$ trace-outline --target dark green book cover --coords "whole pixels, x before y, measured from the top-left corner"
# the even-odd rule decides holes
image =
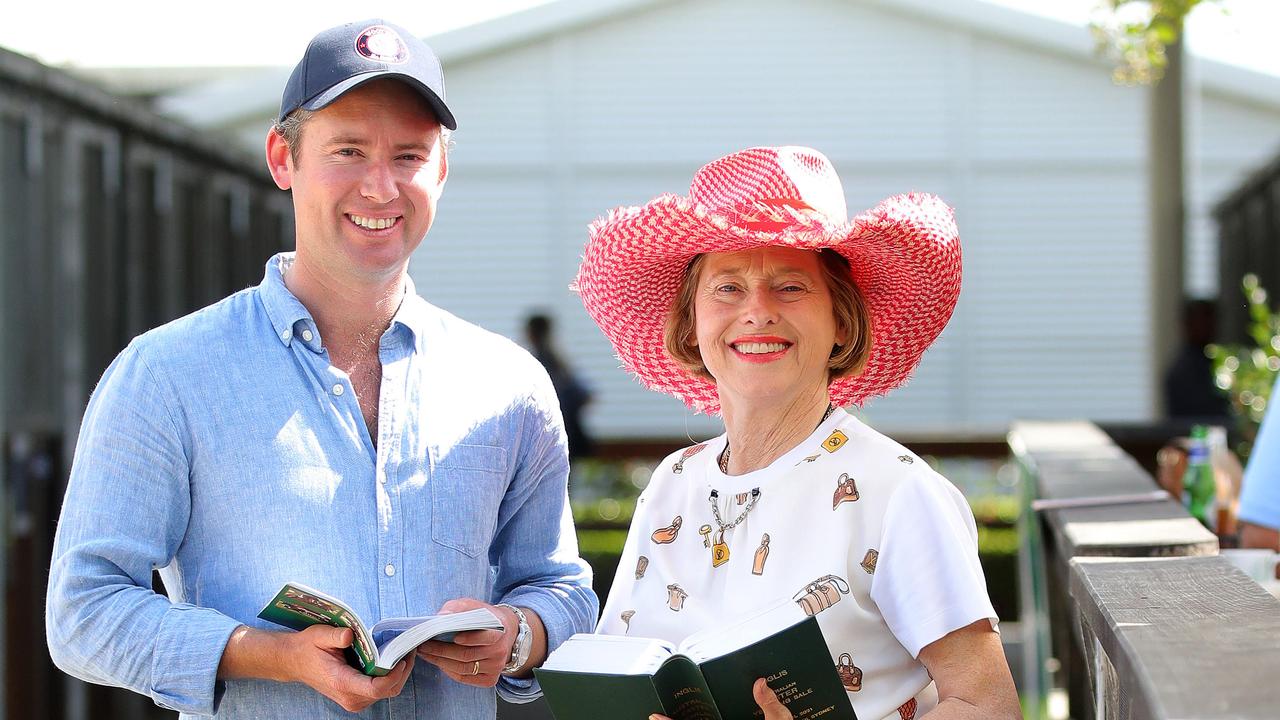
[[[646,720],[651,713],[658,712],[678,720],[739,720],[762,716],[751,694],[755,680],[763,676],[795,717],[820,717],[826,720],[857,720],[835,668],[815,617],[807,617],[800,622],[730,653],[698,662],[681,654],[673,655],[651,674],[605,674],[583,670],[537,668],[535,672],[555,720],[594,720],[605,716],[622,720]]]

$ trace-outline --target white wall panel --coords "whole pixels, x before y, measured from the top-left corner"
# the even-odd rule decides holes
[[[556,161],[552,154],[555,112],[548,90],[553,84],[552,48],[548,42],[506,48],[503,52],[481,56],[446,68],[448,102],[460,126],[455,136],[459,162],[483,165],[538,165],[543,167]]]
[[[434,225],[422,247],[413,255],[410,270],[421,296],[468,320],[517,339],[520,321],[531,308],[542,306],[553,293],[554,283],[566,270],[553,266],[549,195],[545,190],[545,174],[527,171],[503,175],[474,168],[462,173],[464,182],[449,180]]]
[[[776,3],[711,0],[664,5],[644,14],[626,16],[573,35],[571,93],[577,154],[582,161],[644,163],[660,158],[704,160],[747,145],[805,143],[824,148],[846,147],[858,157],[907,159],[940,157],[945,153],[944,92],[945,31],[862,6],[831,2]]]
[[[972,97],[975,124],[972,128],[975,156],[990,159],[1002,158],[1026,164],[1038,163],[1061,164],[1129,162],[1145,158],[1146,148],[1143,140],[1145,99],[1143,90],[1114,86],[1105,70],[1086,60],[1075,60],[990,38],[980,40],[974,47]]]

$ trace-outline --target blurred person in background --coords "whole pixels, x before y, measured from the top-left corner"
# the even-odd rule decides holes
[[[1216,386],[1212,361],[1206,354],[1206,347],[1216,340],[1216,303],[1210,300],[1187,300],[1183,307],[1182,318],[1182,343],[1173,361],[1167,369],[1164,378],[1165,408],[1170,418],[1222,425],[1229,425],[1229,403],[1225,394]]]
[[[593,456],[594,452],[594,443],[586,431],[582,419],[582,413],[592,399],[591,389],[572,371],[571,367],[555,349],[554,324],[550,316],[542,313],[535,313],[528,316],[525,323],[525,334],[530,352],[545,368],[556,391],[568,439],[570,459]]]
[[[901,385],[950,318],[960,290],[960,245],[951,209],[931,195],[913,194],[890,198],[848,221],[841,183],[826,156],[805,147],[750,148],[716,160],[696,172],[688,196],[663,195],[640,207],[619,208],[593,224],[575,285],[589,314],[607,335],[623,365],[650,388],[676,396],[698,411],[721,415],[727,433],[668,456],[641,495],[598,632],[660,638],[676,644],[695,631],[794,599],[796,612],[817,616],[838,674],[860,719],[1018,718],[1020,708],[979,564],[975,520],[962,493],[915,455],[843,410]],[[767,720],[792,717],[763,679],[755,679],[755,697]]]

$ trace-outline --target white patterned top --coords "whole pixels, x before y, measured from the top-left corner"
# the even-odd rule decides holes
[[[724,476],[715,461],[727,442],[724,436],[672,454],[659,466],[639,499],[624,552],[597,632],[661,638],[676,643],[693,632],[746,615],[788,597],[819,620],[832,657],[857,714],[862,719],[910,720],[937,705],[937,692],[925,668],[916,658],[921,648],[948,633],[986,617],[997,624],[978,558],[975,519],[962,493],[908,450],[838,409],[804,441],[764,469],[738,476]],[[714,490],[722,523],[728,526],[750,506],[756,489],[756,502],[737,525],[721,532],[709,499]]]

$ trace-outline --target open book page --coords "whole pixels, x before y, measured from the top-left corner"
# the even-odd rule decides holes
[[[633,675],[653,673],[670,657],[674,649],[671,644],[659,639],[578,633],[554,651],[541,668],[545,670]]]
[[[498,617],[485,607],[467,611],[431,616],[386,619],[375,624],[371,630],[373,636],[376,640],[378,649],[377,667],[389,670],[403,657],[429,639],[451,641],[455,634],[460,631],[486,629],[502,630],[503,626]]]
[[[719,657],[769,637],[804,620],[807,616],[797,604],[789,599],[784,599],[750,615],[734,619],[725,624],[705,629],[686,637],[678,646],[677,651],[700,663],[708,659]]]

